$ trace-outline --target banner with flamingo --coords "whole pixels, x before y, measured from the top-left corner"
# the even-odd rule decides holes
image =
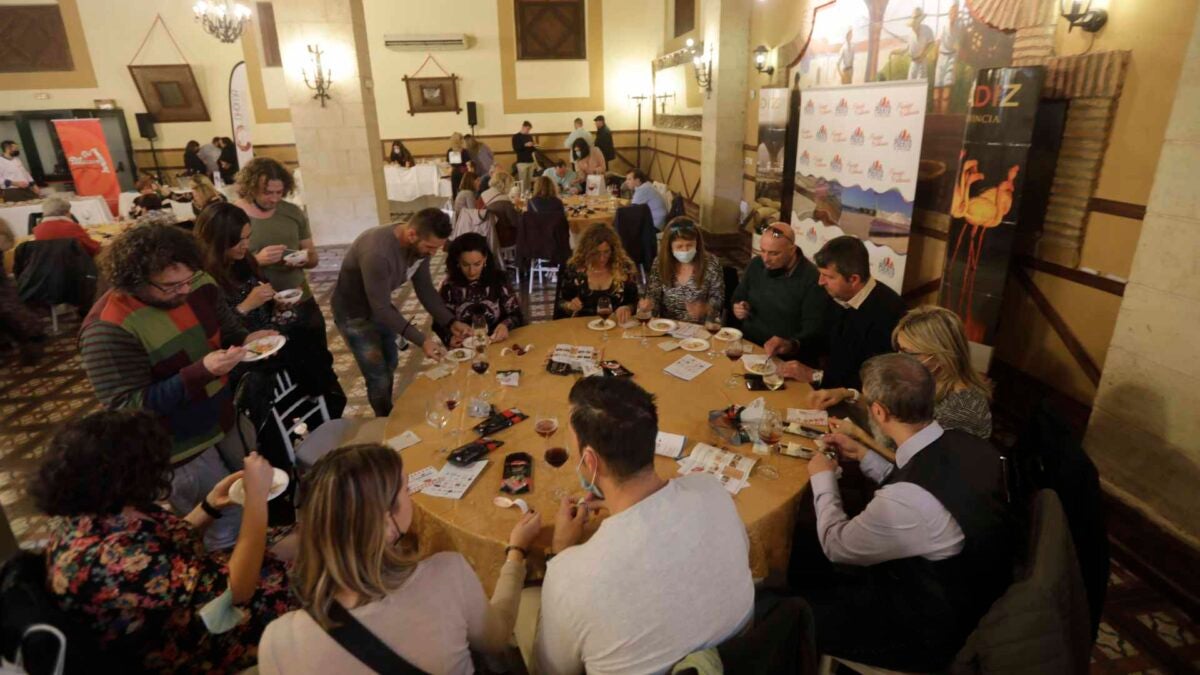
[[[979,73],[974,89],[953,190],[950,227],[939,303],[962,316],[969,340],[987,345],[993,344],[1012,252],[1020,221],[1037,217],[1033,214],[1043,186],[1030,183],[1031,174],[1044,176],[1040,160],[1031,167],[1031,158],[1039,156],[1033,147],[1037,137],[1039,102],[1045,72],[1041,67],[987,69]]]
[[[791,221],[799,246],[810,259],[826,241],[846,233],[865,241],[871,260],[873,276],[898,292],[902,291],[917,181],[927,101],[927,83],[923,80],[903,80],[878,83],[802,88]]]

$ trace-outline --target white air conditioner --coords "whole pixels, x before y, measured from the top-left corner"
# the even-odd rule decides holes
[[[388,34],[384,36],[385,46],[393,49],[418,51],[437,50],[459,50],[468,49],[470,38],[464,34],[418,35],[404,35]]]

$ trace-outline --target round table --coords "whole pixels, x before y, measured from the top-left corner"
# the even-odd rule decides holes
[[[606,196],[569,195],[561,198],[566,210],[573,250],[575,239],[593,225],[598,224],[614,225],[616,213],[616,209],[629,204],[629,200],[622,198],[613,199]],[[581,213],[573,216],[573,209],[587,206],[593,213]],[[514,202],[514,206],[519,210],[524,211],[526,203],[518,198]]]
[[[580,458],[569,428],[567,395],[577,377],[552,375],[545,370],[546,354],[557,344],[592,345],[633,372],[636,382],[657,396],[660,431],[686,435],[685,457],[698,441],[719,446],[720,441],[707,425],[707,413],[735,403],[743,405],[762,395],[768,407],[784,412],[787,407],[806,407],[808,385],[789,381],[784,389],[774,392],[725,387],[731,372],[742,372],[742,366],[719,355],[712,367],[688,383],[664,372],[664,368],[688,353],[679,348],[667,353],[657,347],[662,337],[652,337],[644,348],[638,339],[622,338],[622,328],[611,329],[608,341],[587,327],[588,317],[528,325],[515,331],[506,343],[489,347],[490,371],[481,377],[463,363],[454,374],[437,381],[419,375],[397,400],[386,427],[386,439],[412,429],[422,441],[401,451],[406,472],[412,473],[428,466],[438,470],[447,462],[440,448],[454,448],[476,438],[470,428],[481,420],[465,417],[465,402],[486,387],[497,409],[518,408],[531,417],[492,436],[505,444],[487,456],[488,464],[460,501],[420,494],[414,495],[414,529],[423,555],[450,549],[465,555],[490,594],[500,569],[510,530],[520,514],[517,508],[499,509],[491,501],[499,495],[505,455],[512,452],[528,452],[534,460],[533,490],[520,496],[543,516],[543,530],[530,555],[530,577],[536,577],[544,571],[544,550],[550,545],[557,502],[552,493],[560,487],[582,497],[575,469]],[[759,460],[750,477],[750,485],[733,498],[749,534],[751,570],[756,578],[765,577],[769,571],[786,569],[797,500],[808,480],[806,461],[776,454],[767,456],[753,455],[750,444],[724,447]],[[447,385],[459,387],[463,398],[445,432],[424,424],[425,404]],[[546,443],[533,432],[537,413],[544,409],[556,413],[560,430],[548,440],[550,446],[567,447],[570,459],[560,468],[551,468],[542,458]],[[519,388],[500,387],[494,377],[497,370],[521,369]],[[676,460],[655,455],[655,470],[665,479],[679,475]],[[501,354],[503,345],[534,344],[533,350],[522,356]],[[762,465],[773,467],[779,476],[771,480],[757,469]],[[449,435],[461,423],[464,431],[460,436]],[[709,361],[704,351],[692,355]],[[717,340],[718,352],[726,344]],[[587,535],[599,524],[594,520]]]

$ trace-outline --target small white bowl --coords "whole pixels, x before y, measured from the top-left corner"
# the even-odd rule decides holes
[[[291,305],[297,303],[301,298],[304,292],[300,289],[289,289],[277,292],[274,296],[274,301],[284,305]]]
[[[290,265],[300,265],[308,263],[309,257],[307,251],[298,251],[284,256],[283,261]]]

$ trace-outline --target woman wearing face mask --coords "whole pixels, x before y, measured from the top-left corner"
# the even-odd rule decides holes
[[[572,145],[572,159],[575,164],[575,169],[578,176],[597,175],[605,175],[607,168],[605,157],[598,147],[591,146],[582,138],[578,138]]]
[[[475,316],[481,315],[486,318],[492,341],[498,342],[507,339],[509,331],[524,324],[519,298],[510,285],[506,276],[499,268],[484,236],[477,233],[466,233],[451,241],[447,256],[447,276],[440,289],[441,296],[447,308],[453,313],[455,319],[470,326]],[[462,338],[451,334],[447,326],[435,328],[444,342],[454,347],[461,346]]]
[[[396,164],[402,167],[411,167],[415,165],[415,161],[411,153],[400,140],[394,140],[392,144],[390,153],[387,162]]]
[[[601,222],[590,227],[580,238],[571,258],[563,265],[558,274],[554,319],[578,316],[595,316],[598,297],[608,296],[614,309],[614,319],[620,324],[628,321],[638,297],[634,266],[623,248],[615,230]]]
[[[365,672],[364,664],[326,633],[331,627],[356,621],[405,661],[427,673],[473,673],[470,648],[497,653],[505,648],[512,631],[525,572],[525,554],[541,529],[541,515],[532,511],[520,518],[510,534],[507,556],[490,603],[472,569],[459,553],[442,552],[418,562],[399,546],[411,524],[413,509],[401,455],[383,445],[365,444],[338,448],[318,461],[305,478],[301,519],[304,526],[293,576],[293,588],[306,610],[287,613],[268,626],[259,645],[259,669],[264,673],[332,673]]]
[[[656,262],[651,270],[647,293],[639,302],[639,308],[647,309],[657,307],[662,317],[680,321],[702,322],[711,310],[721,312],[724,295],[722,271],[718,259],[706,252],[702,235],[694,222],[686,216],[680,216],[671,220],[665,228]]]

